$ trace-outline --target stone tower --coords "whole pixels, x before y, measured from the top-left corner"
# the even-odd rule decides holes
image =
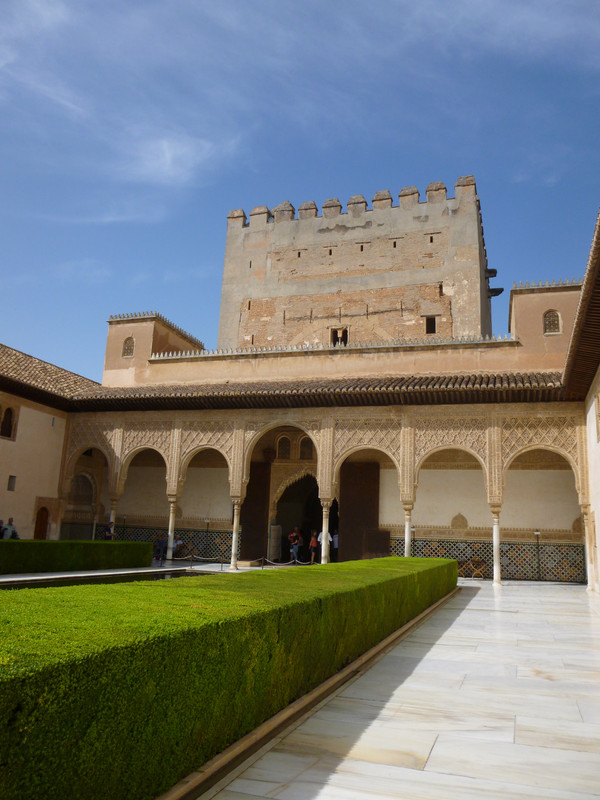
[[[423,203],[415,186],[402,189],[396,206],[389,191],[376,192],[370,210],[363,195],[351,196],[344,214],[339,199],[326,200],[320,216],[315,202],[303,202],[298,211],[287,201],[270,210],[262,205],[251,210],[249,222],[243,210],[232,211],[228,217],[218,348],[289,347],[305,344],[326,346],[365,341],[387,341],[441,336],[447,338],[468,336],[481,337],[491,334],[491,296],[502,291],[488,287],[495,270],[488,270],[479,203],[473,176],[458,178],[454,198],[448,198],[443,183],[430,183]]]

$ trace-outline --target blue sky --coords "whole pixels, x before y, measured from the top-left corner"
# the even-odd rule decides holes
[[[428,182],[442,180],[453,196],[456,177],[473,173],[481,200],[488,259],[506,293],[493,301],[495,333],[507,331],[508,291],[513,281],[562,279],[583,276],[600,198],[600,4],[586,0],[396,0],[331,2],[143,0],[4,0],[0,8],[0,253],[3,291],[0,342],[100,381],[108,316],[155,309],[214,348],[216,342],[226,219],[230,209],[312,200],[318,204],[337,196],[344,206],[351,195],[389,189],[395,198],[403,186],[417,185],[423,197]]]

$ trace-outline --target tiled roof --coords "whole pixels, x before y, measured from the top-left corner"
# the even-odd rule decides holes
[[[66,409],[75,395],[100,389],[100,384],[76,374],[7,346],[0,344],[0,389],[29,397],[31,399],[57,407]]]
[[[206,384],[154,385],[131,387],[107,387],[6,346],[0,344],[0,388],[64,410],[79,411],[174,409],[219,409],[386,405],[450,404],[465,403],[556,401],[566,399],[560,373],[496,373],[410,376],[391,376],[376,378],[359,378]]]
[[[201,385],[175,385],[143,386],[131,388],[112,388],[102,387],[75,395],[72,400],[74,410],[195,409],[277,408],[286,407],[437,404],[503,402],[555,401],[565,399],[559,372],[548,373],[484,374],[411,376],[301,381],[282,381]]]

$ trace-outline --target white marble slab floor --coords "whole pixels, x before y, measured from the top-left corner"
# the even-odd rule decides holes
[[[218,786],[201,796],[203,800],[251,800],[274,798],[281,800],[465,800],[508,798],[515,800],[587,800],[600,797],[600,598],[580,586],[512,582],[495,588],[490,582],[460,580],[461,592],[367,670],[290,728]]]

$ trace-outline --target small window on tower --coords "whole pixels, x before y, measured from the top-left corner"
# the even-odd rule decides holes
[[[436,334],[436,316],[429,316],[425,318],[426,330],[426,334]]]
[[[122,357],[133,357],[134,353],[135,342],[133,337],[128,337],[123,341],[122,353]]]
[[[335,346],[340,345],[347,345],[348,341],[348,328],[333,328],[330,333],[331,335],[331,345]]]
[[[559,312],[555,310],[547,310],[543,317],[543,329],[544,335],[549,334],[561,333],[561,321]]]

